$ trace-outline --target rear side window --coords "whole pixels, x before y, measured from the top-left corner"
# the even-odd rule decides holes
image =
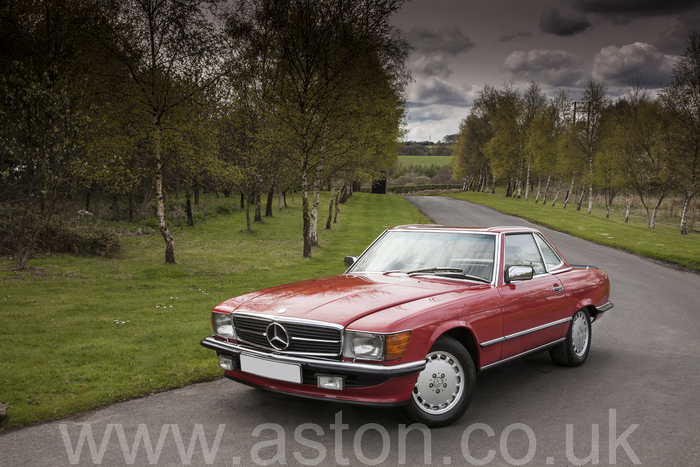
[[[546,265],[548,270],[553,270],[560,266],[563,262],[557,254],[550,246],[540,235],[536,234],[535,238],[539,247],[541,251]]]

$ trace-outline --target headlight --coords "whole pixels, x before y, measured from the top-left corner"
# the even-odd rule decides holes
[[[402,357],[406,350],[410,339],[411,330],[395,334],[379,334],[355,331],[345,331],[343,354],[344,358],[370,360],[394,360]]]
[[[221,336],[230,338],[235,339],[237,338],[233,325],[232,320],[232,315],[229,313],[223,313],[214,311],[212,314],[212,325],[213,329],[216,334]]]

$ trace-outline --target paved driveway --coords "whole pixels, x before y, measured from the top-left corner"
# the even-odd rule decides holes
[[[0,466],[129,465],[338,465],[480,465],[503,466],[633,465],[686,467],[700,465],[700,276],[675,270],[639,257],[543,229],[571,263],[596,265],[605,269],[611,277],[613,309],[593,327],[592,349],[586,365],[573,369],[554,366],[546,352],[480,373],[473,402],[467,414],[451,427],[429,430],[412,429],[395,411],[309,401],[262,391],[224,380],[195,385],[115,405],[66,419],[0,434]],[[444,197],[407,197],[438,224],[480,226],[529,224],[483,207]],[[192,336],[195,346],[202,336]]]

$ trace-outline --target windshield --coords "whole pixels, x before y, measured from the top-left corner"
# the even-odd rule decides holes
[[[495,243],[495,235],[466,233],[447,232],[389,231],[367,250],[351,269],[352,273],[365,272],[392,272],[412,274],[417,273],[427,273],[452,277],[469,276],[490,282],[493,274]]]

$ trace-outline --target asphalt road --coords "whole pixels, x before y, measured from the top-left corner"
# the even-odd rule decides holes
[[[585,365],[574,369],[556,367],[545,353],[487,370],[478,376],[475,397],[466,415],[451,427],[422,431],[405,426],[407,422],[394,411],[304,400],[254,389],[222,379],[119,404],[58,421],[0,434],[0,466],[129,465],[395,465],[476,465],[507,466],[632,465],[684,467],[700,465],[700,278],[623,252],[543,229],[570,263],[596,265],[609,273],[615,307],[593,326],[592,349]],[[481,206],[443,197],[408,197],[424,213],[440,224],[468,226],[521,225],[528,223]],[[202,336],[192,336],[195,346]]]

